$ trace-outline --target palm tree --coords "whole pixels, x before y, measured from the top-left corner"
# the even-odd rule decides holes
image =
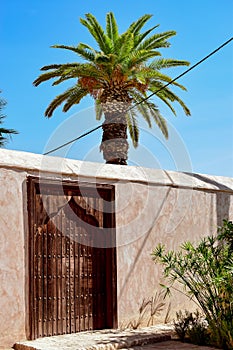
[[[5,117],[2,113],[2,111],[6,104],[6,103],[7,102],[0,98],[0,147],[4,147],[8,140],[9,136],[11,136],[13,134],[18,134],[18,132],[12,129],[8,129],[1,127],[5,118]],[[0,92],[1,94],[1,90]]]
[[[131,24],[124,34],[119,34],[118,28],[114,14],[111,12],[106,15],[106,29],[104,30],[92,14],[86,14],[84,19],[80,19],[81,24],[85,26],[96,41],[98,48],[96,49],[84,43],[80,43],[76,46],[56,45],[51,47],[70,50],[74,52],[83,60],[79,63],[54,64],[42,67],[41,71],[47,71],[39,76],[34,82],[35,87],[47,80],[55,78],[53,85],[60,84],[66,80],[76,78],[76,83],[53,100],[45,111],[45,116],[51,117],[55,109],[64,102],[63,111],[67,112],[72,106],[79,103],[83,97],[90,95],[94,98],[97,121],[104,115],[104,121],[102,125],[103,134],[100,148],[103,152],[103,156],[107,163],[118,164],[127,164],[128,145],[127,136],[128,130],[135,147],[138,145],[139,131],[137,124],[137,116],[143,116],[150,127],[153,119],[167,139],[168,132],[165,120],[161,115],[157,106],[149,99],[144,100],[149,94],[154,93],[158,90],[157,97],[161,100],[175,113],[172,103],[176,101],[180,104],[186,115],[190,115],[190,111],[184,103],[166,84],[173,79],[160,71],[166,68],[185,65],[189,65],[188,61],[162,58],[158,49],[170,47],[168,39],[176,34],[175,30],[161,33],[151,34],[159,25],[142,32],[142,28],[153,15],[146,14]],[[176,82],[170,83],[184,90],[186,88]]]

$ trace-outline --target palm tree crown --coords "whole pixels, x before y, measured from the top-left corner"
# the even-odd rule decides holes
[[[53,85],[60,84],[66,80],[76,78],[76,83],[53,100],[45,111],[46,117],[51,117],[57,107],[64,103],[63,111],[67,112],[72,106],[79,103],[84,96],[91,95],[95,101],[96,119],[100,120],[103,114],[105,119],[103,125],[103,136],[101,146],[106,163],[126,164],[128,148],[127,135],[127,129],[136,148],[138,143],[139,131],[137,124],[137,116],[142,116],[151,128],[151,123],[153,119],[167,139],[168,132],[165,120],[161,115],[157,106],[149,99],[145,100],[149,94],[157,92],[156,96],[161,100],[175,113],[172,103],[177,102],[181,105],[186,115],[190,115],[190,111],[184,103],[166,84],[170,82],[183,90],[186,88],[176,82],[160,71],[166,68],[187,65],[188,61],[162,58],[158,49],[170,47],[168,39],[176,34],[175,30],[161,33],[151,34],[158,25],[142,32],[143,27],[152,16],[147,13],[131,24],[124,34],[119,33],[118,28],[114,14],[111,12],[106,15],[106,27],[105,31],[92,14],[86,14],[84,19],[80,19],[81,24],[85,26],[96,41],[98,48],[96,49],[81,42],[76,46],[56,45],[52,47],[70,50],[76,53],[84,62],[77,63],[55,64],[42,67],[41,70],[46,72],[40,75],[34,82],[35,86],[50,79],[55,79]],[[132,104],[136,105],[132,109]]]

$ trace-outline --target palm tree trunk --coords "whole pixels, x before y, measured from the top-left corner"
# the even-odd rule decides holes
[[[107,164],[114,164],[127,165],[128,154],[128,150],[129,146],[127,139],[127,129],[126,112],[129,106],[129,102],[121,102],[114,100],[116,101],[108,101],[102,104],[103,109],[105,117],[105,120],[102,126],[103,132],[102,140],[101,144],[100,149],[103,153],[103,156]]]

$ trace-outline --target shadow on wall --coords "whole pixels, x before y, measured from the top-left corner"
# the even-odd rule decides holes
[[[230,207],[231,197],[233,194],[233,192],[231,188],[225,185],[206,176],[198,174],[188,173],[185,172],[185,174],[193,178],[195,178],[201,181],[214,186],[220,191],[215,193],[216,203],[216,210],[217,226],[222,226],[223,220],[233,220],[230,217]],[[154,226],[157,217],[156,215],[150,229],[145,236],[140,249],[138,252],[133,265],[125,279],[125,281],[120,293],[119,297],[121,297],[128,282],[130,277],[138,262],[141,254],[146,244],[148,238]],[[167,193],[161,206],[160,211],[167,199],[170,192],[171,188],[170,187]]]
[[[198,179],[206,183],[216,186],[221,192],[217,192],[216,195],[216,207],[217,225],[220,226],[222,225],[224,219],[227,220],[231,220],[230,215],[230,206],[231,196],[233,193],[232,189],[215,180],[211,179],[210,178],[203,175],[190,173],[184,173],[190,176]]]
[[[140,248],[137,254],[130,270],[127,275],[125,279],[124,285],[123,285],[119,294],[119,299],[122,296],[127,285],[131,275],[135,269],[139,260],[140,257],[147,242],[148,238],[150,235],[154,227],[156,221],[158,217],[156,213],[150,228],[147,233],[146,233]],[[158,211],[158,213],[160,213],[167,200],[169,196],[170,190],[171,192],[171,186],[167,191],[165,196],[162,202]]]

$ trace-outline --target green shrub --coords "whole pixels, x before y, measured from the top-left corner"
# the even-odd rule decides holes
[[[210,333],[208,323],[203,319],[203,315],[200,314],[197,310],[192,316],[192,317],[189,328],[187,332],[187,335],[191,343],[199,345],[208,345],[210,341]]]
[[[186,337],[187,337],[187,333],[192,319],[192,314],[187,311],[186,310],[184,315],[181,311],[180,311],[176,313],[176,317],[177,319],[178,320],[174,321],[174,326],[175,332],[181,341],[184,342]]]
[[[201,345],[207,345],[209,344],[210,336],[208,328],[208,325],[203,318],[203,316],[197,310],[194,314],[189,312],[190,311],[185,310],[184,314],[180,311],[176,313],[176,321],[174,321],[174,328],[177,335],[182,342],[187,341],[188,341],[194,344]]]
[[[195,247],[191,242],[187,242],[182,245],[180,250],[176,252],[174,251],[165,252],[165,248],[161,244],[156,247],[152,255],[154,260],[164,266],[163,274],[167,281],[166,291],[165,295],[170,293],[176,281],[182,288],[181,292],[184,293],[197,303],[204,314],[209,326],[211,337],[215,345],[227,350],[233,349],[233,222],[224,220],[223,225],[218,231],[218,235],[204,237]]]

